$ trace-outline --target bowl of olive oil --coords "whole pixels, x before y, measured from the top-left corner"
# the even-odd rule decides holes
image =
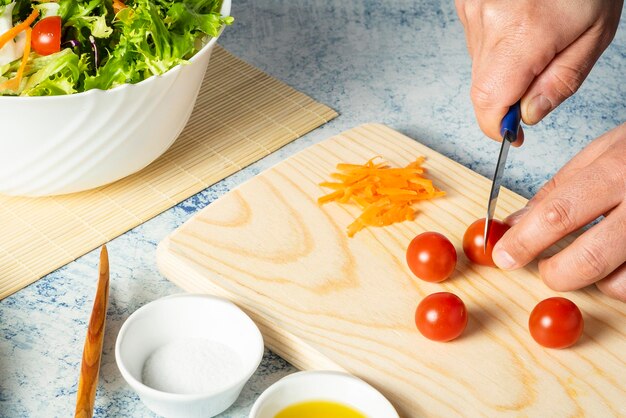
[[[367,416],[353,408],[337,402],[318,400],[306,401],[293,404],[283,409],[275,415],[275,418],[314,418],[325,417],[348,418],[365,418]]]
[[[397,412],[388,400],[374,388],[359,378],[346,373],[330,371],[309,371],[295,373],[284,378],[273,384],[257,399],[250,413],[249,418],[398,418]]]

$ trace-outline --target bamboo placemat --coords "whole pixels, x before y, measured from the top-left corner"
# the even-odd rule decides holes
[[[270,153],[337,116],[336,112],[235,57],[217,46],[212,55],[193,113],[186,127],[172,147],[160,158],[142,171],[112,184],[90,191],[62,196],[39,198],[0,197],[0,299],[32,283],[45,275],[158,214]]]

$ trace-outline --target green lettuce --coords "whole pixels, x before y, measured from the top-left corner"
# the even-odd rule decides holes
[[[97,38],[107,38],[114,30],[107,24],[114,18],[111,0],[93,0],[89,1],[71,0],[59,0],[59,14],[62,19],[64,28],[70,29],[72,35],[82,42],[87,42],[89,34]]]
[[[86,56],[80,57],[74,53],[71,49],[67,48],[56,53],[46,56],[39,56],[33,53],[29,60],[29,64],[26,68],[20,88],[17,92],[3,92],[6,94],[17,94],[26,96],[58,95],[75,93],[86,64]],[[19,60],[0,68],[0,74],[4,80],[14,77],[20,64]]]
[[[197,39],[217,36],[221,27],[232,23],[232,18],[220,16],[221,1],[193,0],[174,1],[170,0],[133,0],[133,7],[122,10],[117,14],[114,24],[120,35],[118,42],[106,61],[98,70],[96,74],[87,76],[85,80],[85,89],[97,88],[106,89],[125,83],[135,83],[153,75],[160,75],[179,64],[184,64],[197,50]]]
[[[77,92],[76,88],[78,84],[82,70],[85,65],[85,59],[80,59],[74,52],[69,49],[64,50],[46,57],[41,57],[47,59],[35,64],[37,68],[35,72],[29,76],[21,94],[29,96],[39,96],[71,94]]]
[[[20,91],[14,93],[25,95],[49,95],[70,94],[91,89],[109,89],[122,84],[139,82],[154,75],[160,75],[180,64],[186,64],[188,59],[198,52],[200,46],[210,38],[218,35],[223,26],[233,24],[233,18],[219,15],[223,0],[128,0],[124,2],[127,7],[115,14],[111,0],[58,0],[60,14],[63,24],[63,41],[74,40],[79,44],[46,57],[31,53]],[[19,66],[19,59],[0,69],[0,81],[11,78]],[[17,0],[20,14],[27,16],[33,6],[29,0]],[[0,0],[1,5],[10,0]]]

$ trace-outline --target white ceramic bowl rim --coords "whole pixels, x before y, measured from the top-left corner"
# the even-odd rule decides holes
[[[257,399],[254,403],[250,412],[249,418],[257,418],[264,405],[279,393],[283,386],[300,384],[310,378],[321,377],[340,380],[344,380],[350,384],[357,386],[366,391],[376,394],[378,405],[382,408],[392,411],[392,416],[396,418],[400,417],[391,402],[379,391],[368,383],[358,377],[346,372],[331,370],[310,370],[308,371],[300,371],[286,376],[269,386]],[[312,396],[311,400],[317,400],[321,398]],[[340,400],[333,400],[336,402],[343,402]]]
[[[181,68],[181,63],[162,74],[151,76],[137,83],[126,83],[107,90],[99,89],[92,89],[82,92],[64,95],[44,96],[0,96],[0,101],[9,100],[13,101],[20,100],[20,101],[35,100],[41,101],[48,100],[74,100],[92,95],[103,94],[113,91],[118,91],[122,89],[131,89],[139,85],[149,84],[153,83],[155,79],[167,76],[172,73],[178,72]],[[198,56],[203,54],[212,49],[212,45],[216,43],[225,27],[222,26],[218,34],[203,45],[201,49],[188,60],[188,63],[182,65],[188,65],[196,60]],[[230,0],[224,0],[221,9],[222,16],[226,16],[230,14],[230,10],[231,4]]]
[[[128,328],[130,325],[129,318],[135,315],[141,315],[141,313],[151,308],[157,303],[164,300],[180,298],[201,299],[208,299],[214,302],[233,307],[240,311],[243,315],[248,316],[233,303],[225,299],[210,295],[191,294],[181,293],[172,295],[152,301],[138,309],[129,316],[122,326],[118,334],[115,346],[115,355],[118,366],[123,377],[128,381],[132,381],[134,385],[140,388],[148,394],[159,397],[164,400],[171,401],[182,401],[199,400],[222,393],[236,387],[249,380],[256,371],[258,366],[249,371],[243,379],[239,379],[230,385],[221,387],[212,391],[195,394],[179,394],[161,391],[148,386],[133,376],[126,367],[120,353],[120,347]],[[255,326],[257,340],[263,348],[263,340],[260,332],[252,320],[248,318]],[[254,360],[254,364],[260,364],[263,357],[264,350],[262,348],[259,355]]]

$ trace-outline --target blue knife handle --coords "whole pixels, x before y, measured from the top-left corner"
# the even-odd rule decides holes
[[[511,142],[514,142],[517,138],[519,128],[521,119],[521,114],[520,101],[511,106],[506,114],[502,120],[501,124],[501,128],[500,132],[503,139],[505,138]]]

